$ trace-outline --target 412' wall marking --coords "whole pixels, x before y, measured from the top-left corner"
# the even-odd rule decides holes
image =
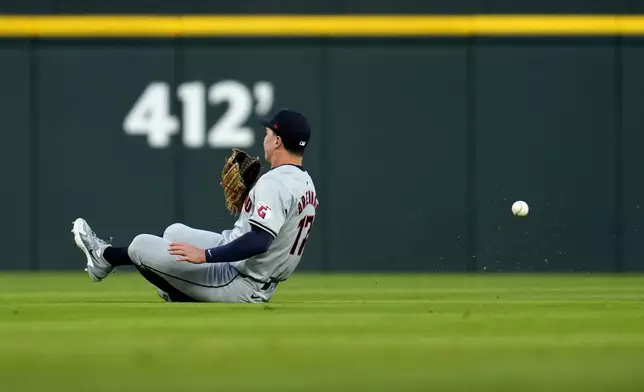
[[[222,80],[207,87],[202,81],[187,82],[178,86],[176,93],[182,105],[182,137],[184,145],[190,148],[201,148],[207,145],[214,148],[248,148],[254,144],[255,134],[246,124],[252,114],[265,115],[272,109],[274,98],[274,89],[272,83],[263,81],[255,83],[251,90],[241,82],[233,80]],[[153,148],[164,148],[169,146],[171,137],[179,132],[180,125],[178,119],[170,113],[171,102],[170,85],[165,82],[152,82],[146,87],[124,119],[123,128],[126,134],[131,135],[147,136],[148,144]],[[206,104],[216,105],[228,103],[227,111],[208,129],[206,122]]]

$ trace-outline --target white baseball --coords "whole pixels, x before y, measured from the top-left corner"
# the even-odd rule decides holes
[[[526,202],[522,201],[516,201],[512,206],[512,211],[514,215],[521,216],[525,216],[529,213],[529,208]]]

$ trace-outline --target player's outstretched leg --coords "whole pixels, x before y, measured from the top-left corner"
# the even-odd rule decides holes
[[[109,245],[107,242],[99,238],[91,229],[87,222],[83,218],[78,218],[73,223],[72,232],[74,236],[74,240],[78,248],[85,254],[87,261],[86,270],[94,282],[100,282],[115,270],[103,257],[103,252]]]

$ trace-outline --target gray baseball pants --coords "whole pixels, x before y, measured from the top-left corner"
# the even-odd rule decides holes
[[[168,246],[171,241],[186,242],[203,249],[223,245],[223,237],[217,233],[192,228],[182,224],[174,223],[165,230],[163,237],[147,234],[142,234],[135,237],[128,248],[128,254],[139,271],[147,278],[151,274],[154,279],[147,279],[155,284],[155,279],[161,279],[187,297],[197,302],[268,302],[273,296],[275,289],[275,284],[266,284],[243,276],[229,263],[214,263],[194,264],[187,262],[177,262],[174,256],[168,252]]]

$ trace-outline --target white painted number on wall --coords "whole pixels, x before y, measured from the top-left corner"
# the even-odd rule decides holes
[[[160,82],[156,82],[148,85],[136,102],[124,120],[124,129],[127,134],[134,135],[147,135],[150,146],[157,148],[166,147],[169,143],[171,134],[172,135],[178,132],[178,122],[176,118],[170,114],[170,96],[168,84]]]
[[[231,80],[223,80],[212,85],[207,89],[203,82],[189,82],[178,85],[177,96],[182,105],[182,119],[183,143],[190,148],[201,148],[207,144],[214,148],[249,148],[255,143],[255,133],[246,124],[252,114],[265,115],[272,109],[274,98],[273,84],[266,82],[259,82],[254,85],[252,91],[239,81]],[[154,148],[164,148],[169,146],[172,135],[179,132],[179,120],[170,113],[171,100],[169,84],[164,82],[154,82],[147,86],[124,119],[123,128],[127,135],[147,135],[148,144]],[[213,105],[228,104],[225,113],[206,131],[206,114],[207,104]]]

